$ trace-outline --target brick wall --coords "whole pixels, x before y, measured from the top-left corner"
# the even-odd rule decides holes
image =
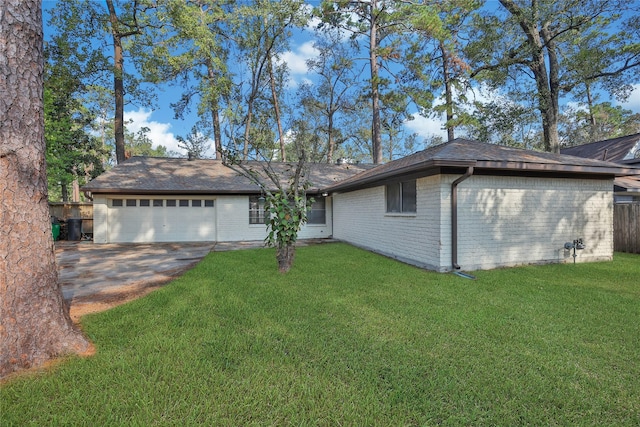
[[[421,267],[439,270],[441,243],[442,237],[440,227],[441,210],[440,205],[440,176],[434,176],[417,180],[417,214],[386,214],[385,186],[334,195],[334,237],[361,247],[375,251]]]
[[[473,176],[458,186],[458,213],[458,263],[465,269],[471,270],[523,264],[573,261],[572,252],[564,249],[564,243],[583,238],[587,248],[578,252],[577,261],[611,260],[613,251],[613,207],[612,182],[607,180],[590,180]],[[446,181],[452,181],[457,177],[449,176]],[[450,203],[446,196],[444,207]]]
[[[611,260],[613,248],[612,199],[612,182],[608,180],[583,180],[478,176],[474,175],[458,186],[458,263],[465,270],[483,269],[531,263],[572,262],[571,251],[564,250],[564,243],[582,237],[588,248],[578,252],[577,261]],[[385,186],[334,195],[334,237],[406,262],[439,271],[451,270],[451,184],[459,175],[438,175],[417,180],[417,213],[413,215],[401,215],[385,214]]]

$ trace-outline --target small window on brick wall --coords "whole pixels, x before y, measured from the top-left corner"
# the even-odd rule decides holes
[[[416,213],[416,180],[411,180],[392,184],[386,185],[386,197],[387,213]]]

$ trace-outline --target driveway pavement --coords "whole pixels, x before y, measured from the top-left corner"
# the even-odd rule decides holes
[[[90,242],[76,242],[58,241],[56,245],[56,255],[59,273],[59,279],[65,299],[71,301],[75,299],[100,294],[107,294],[123,287],[159,285],[172,279],[191,268],[214,248],[215,243],[104,244],[94,244]]]
[[[179,276],[194,266],[210,252],[264,247],[264,241],[187,243],[119,244],[96,244],[84,241],[57,241],[55,247],[60,282],[64,298],[70,303],[72,316],[108,308],[139,296]],[[314,240],[298,241],[299,246],[315,243]]]

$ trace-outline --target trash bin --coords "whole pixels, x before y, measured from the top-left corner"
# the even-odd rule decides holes
[[[82,224],[82,219],[71,218],[67,220],[67,240],[72,241],[80,241],[82,234],[81,230]]]
[[[53,240],[55,241],[59,240],[61,228],[59,223],[53,223],[52,226],[52,230]]]

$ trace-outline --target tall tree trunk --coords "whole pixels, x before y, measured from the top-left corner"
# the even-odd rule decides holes
[[[379,80],[378,47],[377,8],[377,4],[376,0],[371,0],[370,8],[370,44],[369,48],[372,97],[372,155],[374,164],[382,163],[381,123],[380,112]]]
[[[547,121],[549,138],[548,143],[548,151],[555,153],[560,153],[560,146],[558,129],[559,113],[559,97],[560,93],[559,70],[559,62],[557,54],[556,45],[552,33],[549,28],[551,24],[547,21],[543,26],[540,32],[544,44],[549,66],[548,77],[548,98]]]
[[[125,150],[124,127],[124,83],[123,78],[124,68],[123,70],[124,58],[122,44],[122,37],[119,30],[118,18],[112,0],[105,0],[108,8],[114,47],[114,90],[115,104],[114,127],[114,131],[116,155],[116,162],[119,164],[126,160]]]
[[[267,64],[269,77],[275,116],[278,130],[279,142],[280,147],[281,161],[286,162],[286,150],[284,134],[281,118],[279,105],[276,87],[271,55],[269,54],[267,59],[268,63]]]
[[[73,326],[59,286],[47,199],[47,181],[45,165],[43,86],[43,40],[41,2],[37,0],[5,0],[0,13],[0,90],[0,116],[3,122],[0,131],[0,228],[2,232],[0,243],[0,310],[2,314],[2,324],[0,328],[0,377],[20,369],[38,366],[59,354],[84,352],[90,347],[86,338]]]
[[[527,41],[532,52],[532,59],[529,67],[534,74],[538,93],[538,108],[542,116],[544,144],[545,151],[557,153],[560,151],[558,130],[559,108],[559,78],[558,73],[559,65],[552,33],[549,28],[551,24],[546,22],[539,31],[536,18],[532,18],[527,16],[519,6],[512,0],[499,0],[502,5],[515,17],[527,37]],[[547,71],[544,54],[546,49],[549,65],[549,71]]]
[[[220,124],[218,102],[212,98],[211,103],[212,125],[214,133],[214,140],[217,160],[222,158],[222,145]],[[210,58],[207,61],[207,69],[209,82],[210,86],[215,84],[215,75],[212,64]]]
[[[335,149],[334,124],[333,126],[333,107],[331,104],[330,108],[330,112],[328,118],[328,138],[327,159],[327,163],[333,163],[333,157]]]
[[[449,73],[449,55],[443,41],[439,41],[439,47],[442,55],[443,67],[443,75],[445,87],[446,126],[447,128],[448,141],[451,141],[455,139],[454,126],[452,122],[454,117],[453,112],[453,93],[452,82]]]
[[[244,161],[248,160],[249,148],[249,144],[251,125],[252,120],[253,104],[253,96],[249,100],[247,108],[247,113],[244,133],[243,150],[243,159]]]
[[[593,100],[590,88],[590,84],[587,82],[585,82],[587,99],[588,103],[589,123],[590,142],[596,142],[597,127],[597,123],[594,112]]]

